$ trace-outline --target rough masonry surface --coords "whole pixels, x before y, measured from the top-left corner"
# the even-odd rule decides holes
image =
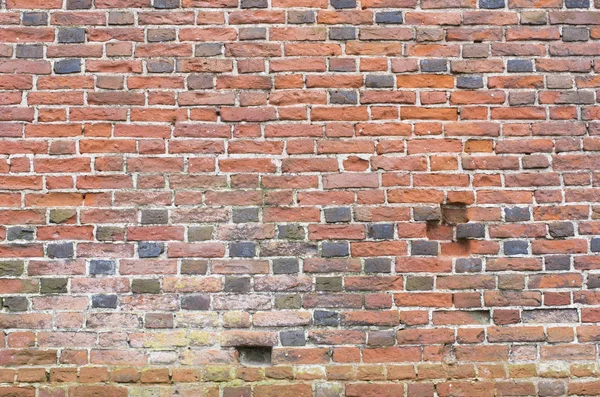
[[[0,397],[268,397],[525,396],[600,395],[600,105],[600,0],[1,0],[0,5]]]

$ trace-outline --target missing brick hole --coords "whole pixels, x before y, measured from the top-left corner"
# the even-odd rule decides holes
[[[270,366],[272,357],[272,347],[260,346],[237,346],[236,349],[238,353],[240,363],[245,366]]]
[[[454,204],[445,204],[441,206],[442,218],[442,223],[449,225],[454,225],[468,222],[467,207],[463,204],[456,203]]]

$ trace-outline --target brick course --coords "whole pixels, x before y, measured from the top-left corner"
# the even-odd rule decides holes
[[[66,0],[5,0],[0,2],[0,396],[28,397],[151,396],[268,397],[287,395],[297,397],[599,395],[600,285],[600,105],[600,0]]]

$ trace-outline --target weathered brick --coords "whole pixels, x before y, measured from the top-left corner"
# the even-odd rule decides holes
[[[162,395],[243,397],[413,396],[600,395],[596,369],[600,292],[600,205],[596,206],[600,173],[598,120],[600,1],[584,0],[5,0],[0,18],[0,329],[0,396],[139,396]]]

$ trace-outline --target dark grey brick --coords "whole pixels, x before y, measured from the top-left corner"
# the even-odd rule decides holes
[[[457,81],[457,88],[468,89],[474,89],[483,88],[483,80],[482,76],[472,76],[469,75],[465,76],[458,76]]]
[[[297,24],[314,23],[316,19],[314,11],[294,11],[290,10],[287,14],[287,22],[291,24]]]
[[[482,269],[482,260],[479,258],[457,258],[456,260],[455,269],[457,273],[463,273],[480,272]]]
[[[72,258],[74,254],[73,245],[72,243],[57,243],[55,244],[49,244],[47,247],[47,255],[51,258]]]
[[[174,71],[174,65],[172,61],[163,59],[153,59],[147,61],[146,66],[147,64],[147,69],[149,73],[169,73]]]
[[[152,209],[142,210],[141,217],[141,224],[168,224],[168,211],[166,210]]]
[[[588,274],[587,284],[586,284],[588,289],[596,289],[600,288],[600,274]]]
[[[3,301],[3,305],[8,311],[13,312],[22,312],[28,310],[28,299],[25,297],[4,297],[0,302]]]
[[[33,228],[29,228],[25,227],[16,226],[14,227],[9,227],[7,231],[7,235],[6,236],[8,241],[23,240],[29,241],[33,241],[35,232]]]
[[[165,42],[174,41],[176,38],[176,31],[173,29],[148,29],[147,32],[147,38],[148,42]]]
[[[322,242],[322,257],[343,257],[349,255],[349,247],[348,243],[344,242]]]
[[[204,241],[212,239],[214,229],[213,226],[200,226],[196,227],[190,227],[188,230],[188,241],[192,242],[193,241]]]
[[[385,24],[402,24],[403,20],[402,11],[384,11],[382,12],[377,12],[375,16],[376,23]]]
[[[316,280],[316,287],[315,285],[317,291],[342,291],[343,285],[342,277],[317,277]]]
[[[338,9],[343,9],[356,8],[357,4],[356,5],[356,0],[330,0],[330,3],[333,8]]]
[[[110,295],[98,294],[92,296],[92,308],[101,308],[116,309],[118,302],[117,295]]]
[[[138,245],[138,254],[140,258],[152,258],[159,257],[164,251],[164,243],[150,242],[140,242]]]
[[[54,66],[54,72],[58,74],[62,74],[79,73],[81,70],[81,63],[80,59],[66,59],[62,60],[55,61]]]
[[[110,260],[91,260],[89,266],[89,275],[114,275],[116,271],[116,265],[114,261]]]
[[[281,331],[279,334],[280,341],[282,346],[305,346],[306,342],[305,335],[303,330],[287,330],[285,331]]]
[[[279,239],[298,240],[302,240],[305,238],[306,234],[304,227],[296,224],[287,224],[283,225],[279,225],[277,229],[278,233],[277,235]]]
[[[160,9],[171,9],[178,8],[180,5],[180,0],[154,0],[153,4],[155,8]]]
[[[553,222],[548,225],[549,233],[553,238],[558,238],[574,236],[575,231],[573,223],[569,222]]]
[[[339,313],[335,312],[320,310],[315,310],[313,314],[314,325],[319,326],[335,326],[339,324]]]
[[[22,22],[24,26],[44,26],[48,24],[48,14],[45,12],[23,12]]]
[[[565,4],[566,8],[589,8],[590,6],[590,0],[565,0]]]
[[[438,254],[438,242],[434,241],[411,241],[411,255],[417,255],[434,256]]]
[[[460,239],[475,238],[481,238],[485,237],[485,225],[480,223],[467,223],[465,224],[461,224],[457,225],[456,232],[456,237]]]
[[[268,6],[268,1],[266,0],[241,0],[240,3],[240,8],[244,9],[251,8],[267,8]]]
[[[330,104],[358,104],[358,99],[357,92],[350,90],[333,90],[329,92],[330,96]]]
[[[424,291],[433,290],[434,277],[429,276],[408,276],[406,282],[406,291]]]
[[[259,222],[259,208],[234,208],[232,212],[232,221],[235,223],[242,223]]]
[[[507,71],[510,72],[533,72],[533,61],[529,60],[517,59],[512,59],[507,61]]]
[[[514,207],[512,208],[504,208],[505,220],[508,222],[518,222],[529,221],[531,217],[530,210],[529,208]]]
[[[222,54],[222,50],[223,46],[219,43],[204,43],[195,45],[195,57],[204,57],[217,56]]]
[[[262,40],[266,39],[267,33],[266,28],[253,27],[248,28],[239,28],[239,40]]]
[[[88,9],[92,8],[92,0],[67,0],[67,10],[84,9]]]
[[[16,58],[22,58],[39,59],[43,58],[43,46],[36,44],[31,45],[29,44],[18,44],[16,48]]]
[[[592,238],[591,241],[591,252],[600,252],[600,238]]]
[[[394,88],[394,80],[395,82],[394,76],[388,75],[366,75],[365,86],[368,88]]]
[[[391,273],[391,259],[387,258],[367,258],[364,262],[364,271],[367,273]]]
[[[368,227],[368,237],[372,239],[394,239],[394,224],[369,224]]]
[[[291,274],[299,272],[299,264],[298,259],[294,258],[283,258],[279,259],[273,259],[273,274]]]
[[[249,292],[251,288],[251,281],[250,277],[241,277],[229,276],[225,278],[224,291],[227,292]]]
[[[545,266],[545,270],[549,271],[552,270],[570,270],[570,256],[564,255],[554,255],[552,256],[546,256],[544,259]]]
[[[421,70],[424,72],[447,72],[448,68],[447,60],[443,59],[426,59],[420,61]]]
[[[59,28],[57,36],[57,41],[60,43],[85,43],[85,28]]]
[[[181,308],[184,310],[208,310],[210,306],[210,299],[208,295],[198,294],[200,295],[186,295],[181,298]]]
[[[229,253],[230,257],[254,257],[256,252],[256,247],[254,242],[234,242],[230,244]]]
[[[330,27],[329,30],[329,36],[330,40],[352,40],[356,39],[356,29],[353,27]]]
[[[529,244],[527,241],[519,240],[512,240],[508,241],[505,241],[503,245],[504,249],[504,255],[521,255],[528,254],[528,250]]]
[[[63,293],[67,292],[68,278],[48,278],[46,279],[41,279],[40,284],[40,291],[42,294]]]
[[[336,208],[327,208],[323,210],[326,222],[329,223],[346,222],[350,222],[352,218],[351,212],[351,208],[347,207],[338,207]]]
[[[505,0],[479,0],[479,7],[483,9],[495,9],[504,8],[505,6]]]
[[[202,89],[210,89],[214,87],[214,79],[213,75],[209,74],[195,74],[188,77],[187,80],[188,88],[193,90]]]
[[[439,221],[442,217],[441,210],[439,206],[427,206],[425,207],[418,207],[414,208],[414,221]]]
[[[586,27],[570,27],[564,26],[562,32],[562,37],[563,41],[568,42],[584,41],[588,41],[590,36],[589,29]]]

